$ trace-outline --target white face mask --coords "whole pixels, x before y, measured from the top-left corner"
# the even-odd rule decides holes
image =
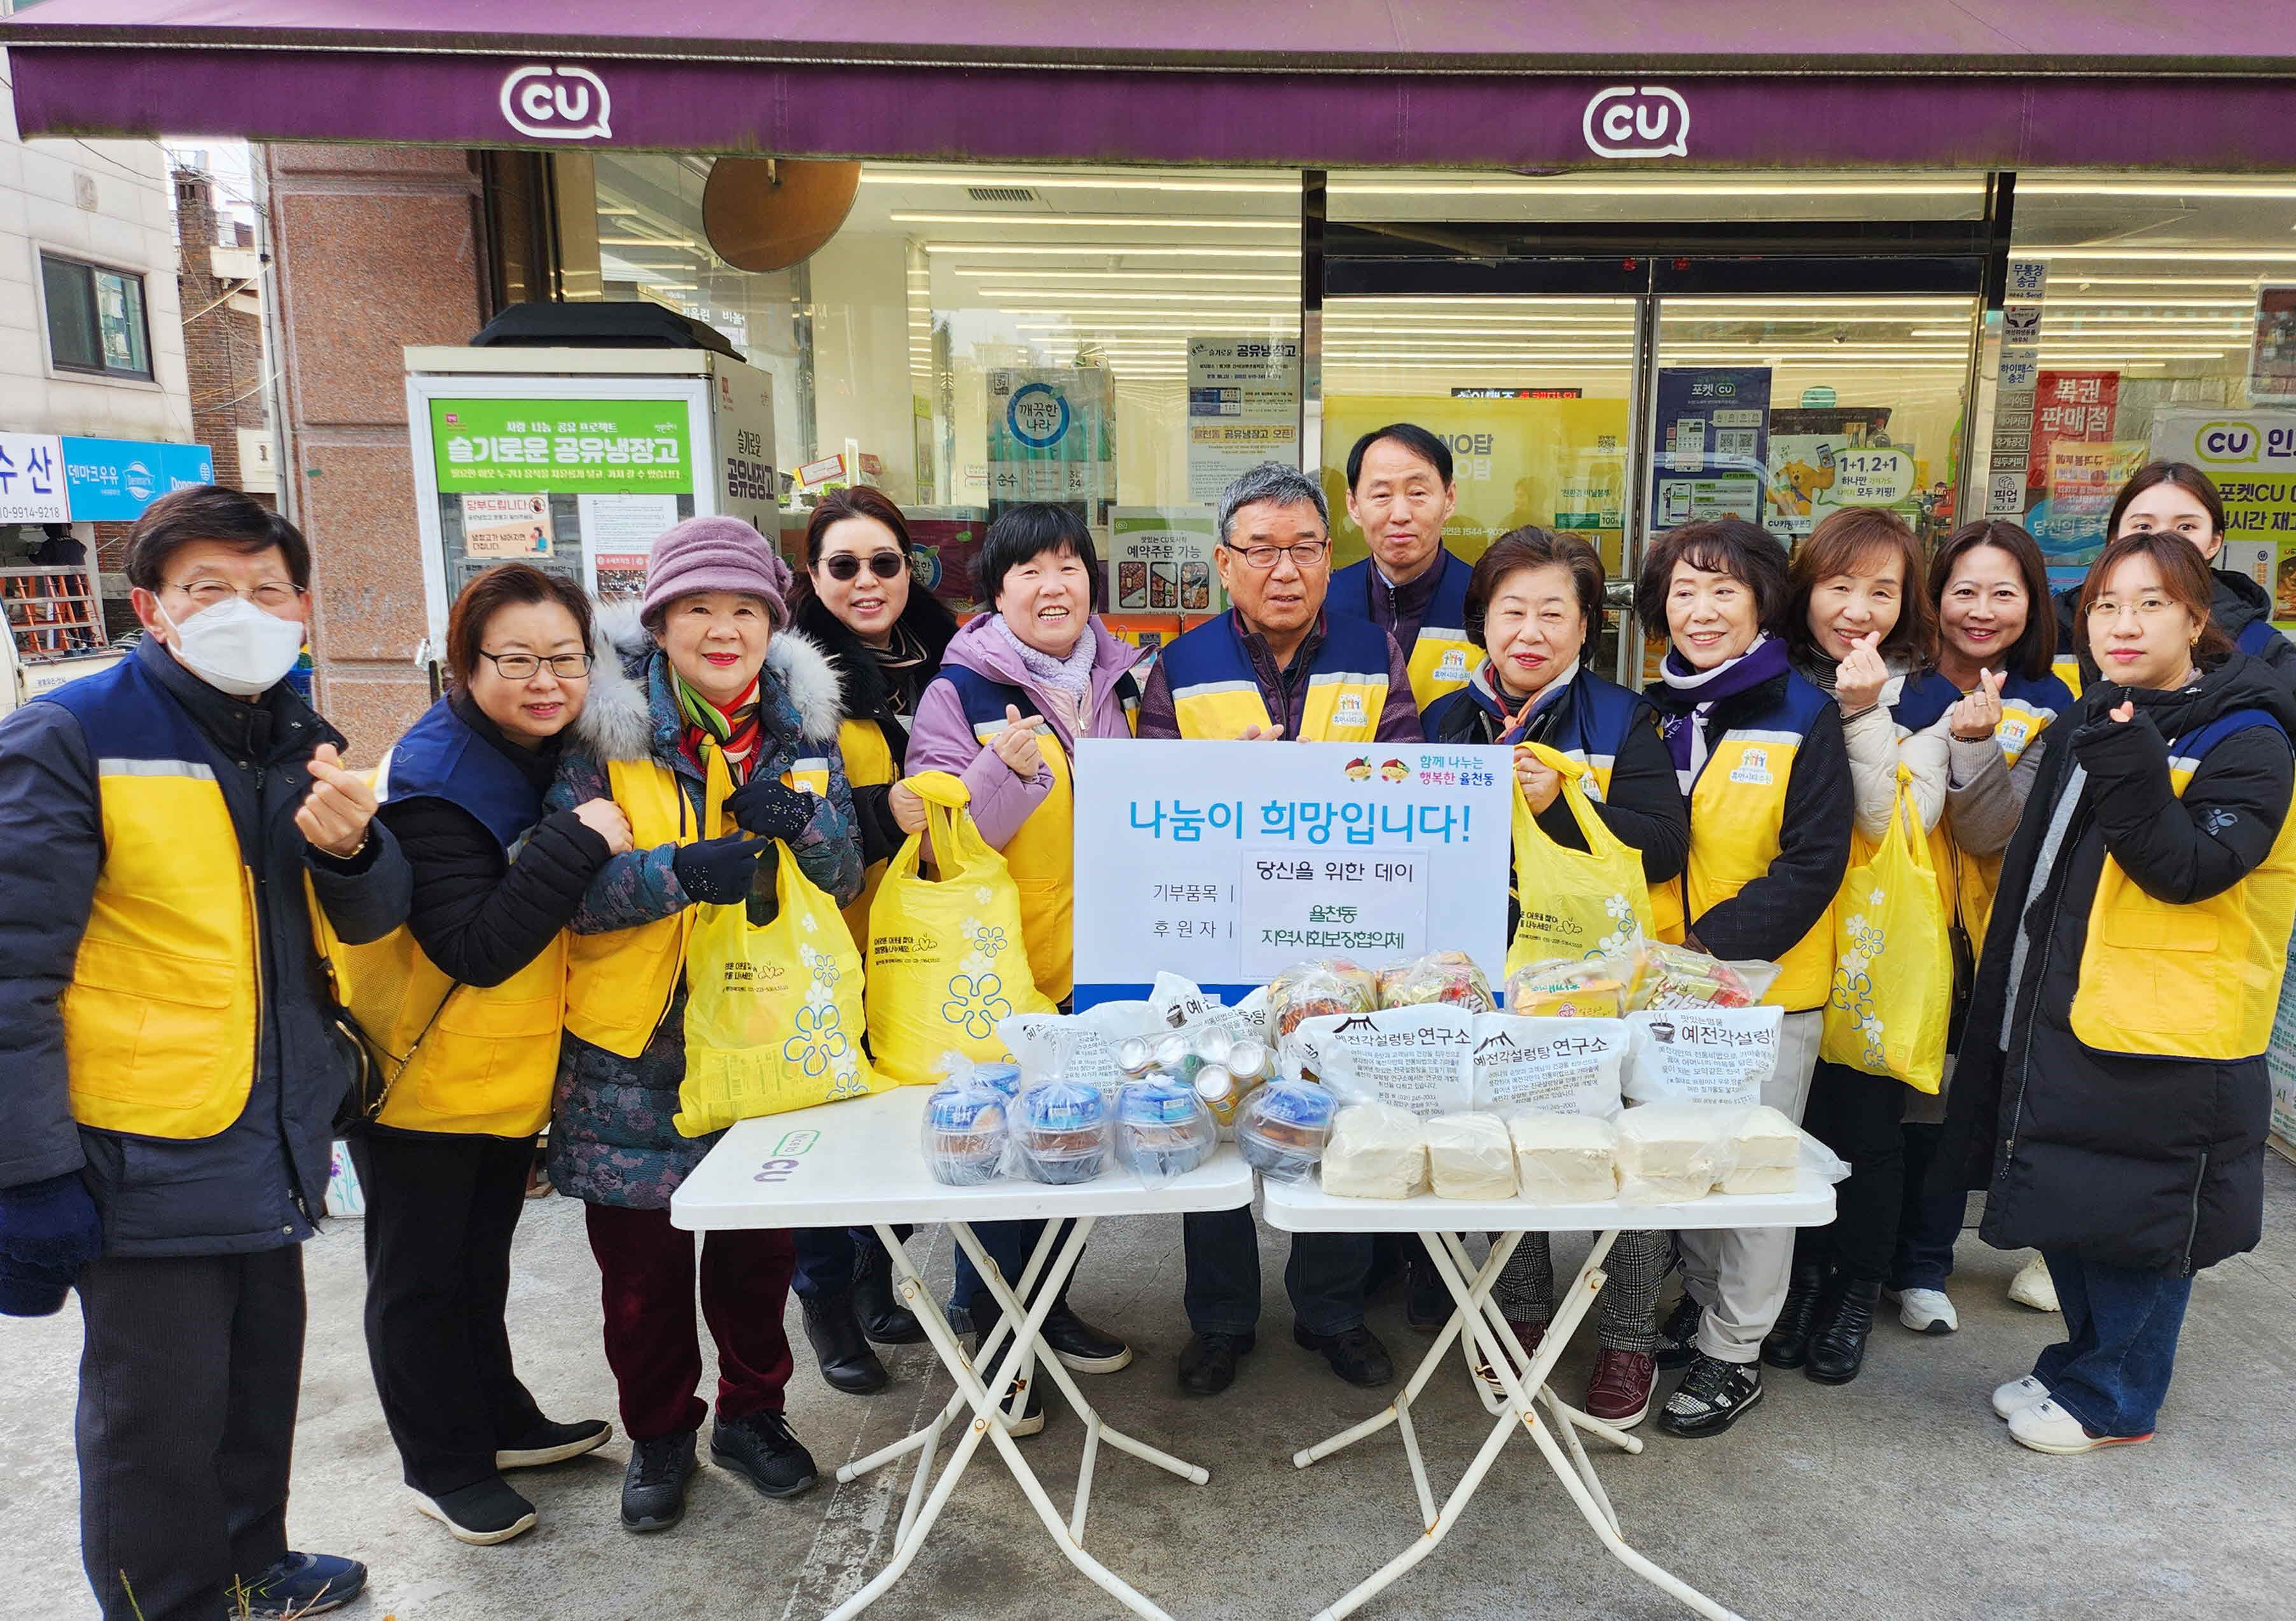
[[[179,661],[206,683],[226,694],[242,697],[258,696],[279,682],[297,662],[306,632],[300,621],[276,617],[242,597],[235,597],[198,611],[179,624],[162,608],[159,611],[173,632],[172,647]]]

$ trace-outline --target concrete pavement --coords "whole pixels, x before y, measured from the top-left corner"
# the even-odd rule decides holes
[[[1753,1621],[2264,1621],[2296,1614],[2296,1166],[2270,1160],[2265,1247],[2206,1274],[2195,1288],[2174,1389],[2154,1444],[2065,1461],[2019,1449],[1986,1407],[1990,1386],[2023,1371],[2059,1322],[2005,1302],[2016,1262],[1964,1235],[1953,1290],[1964,1323],[1957,1336],[1921,1339],[1885,1320],[1862,1378],[1836,1390],[1772,1370],[1763,1404],[1725,1437],[1693,1444],[1646,1429],[1642,1457],[1594,1452],[1632,1543]],[[874,1398],[848,1398],[824,1386],[800,1336],[791,1418],[824,1466],[824,1485],[796,1503],[767,1503],[722,1471],[703,1469],[685,1525],[664,1536],[630,1537],[615,1521],[624,1444],[575,1463],[513,1477],[542,1511],[538,1531],[497,1550],[463,1548],[407,1506],[365,1363],[357,1224],[341,1222],[308,1247],[312,1307],[291,1530],[296,1546],[356,1555],[373,1568],[372,1596],[340,1613],[349,1621],[655,1621],[685,1617],[814,1621],[881,1560],[898,1470],[838,1488],[828,1469],[904,1433],[947,1388],[924,1346],[889,1354],[895,1384]],[[1209,1402],[1180,1397],[1171,1367],[1184,1339],[1178,1220],[1144,1218],[1103,1224],[1072,1296],[1081,1312],[1133,1338],[1136,1365],[1089,1385],[1111,1420],[1214,1471],[1195,1488],[1103,1449],[1086,1544],[1181,1621],[1305,1621],[1419,1534],[1409,1476],[1391,1436],[1299,1472],[1290,1453],[1382,1405],[1380,1395],[1345,1387],[1289,1341],[1279,1235],[1264,1233],[1268,1294],[1259,1349],[1227,1396]],[[1446,1546],[1361,1614],[1376,1621],[1537,1616],[1556,1621],[1670,1621],[1688,1613],[1611,1560],[1525,1442],[1516,1440]],[[79,1323],[72,1307],[55,1320],[0,1321],[0,1519],[10,1551],[0,1621],[47,1621],[94,1613],[78,1567],[70,1421]],[[1056,1554],[1008,1476],[984,1450],[909,1576],[871,1612],[882,1620],[1078,1621],[1123,1613]],[[613,1388],[598,1345],[595,1276],[577,1206],[555,1197],[531,1205],[519,1238],[512,1323],[524,1375],[554,1417],[611,1416]],[[1488,1428],[1456,1361],[1438,1375],[1419,1424],[1438,1493],[1455,1481]],[[1023,1444],[1059,1502],[1072,1482],[1082,1431],[1054,1397],[1046,1432]],[[1390,1299],[1373,1322],[1406,1367],[1423,1346]],[[1579,1388],[1591,1353],[1584,1332],[1558,1382]],[[947,1279],[946,1244],[934,1238],[932,1275]],[[1563,1241],[1557,1263],[1575,1265],[1584,1248]]]

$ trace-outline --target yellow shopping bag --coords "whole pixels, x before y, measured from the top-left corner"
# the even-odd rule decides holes
[[[1890,830],[1869,860],[1850,868],[1835,908],[1835,967],[1824,1018],[1819,1056],[1863,1073],[1894,1077],[1932,1095],[1939,1090],[1952,998],[1952,950],[1946,911],[1928,841],[1920,834],[1908,770],[1901,765]]]
[[[840,912],[831,897],[809,882],[784,844],[776,866],[777,915],[762,928],[750,923],[747,903],[700,906],[686,947],[685,1073],[673,1123],[682,1135],[695,1138],[739,1121],[868,1094],[880,1086],[863,1048],[862,965]]]
[[[1518,745],[1562,776],[1562,796],[1588,847],[1583,853],[1560,845],[1542,830],[1519,784],[1513,796],[1513,841],[1520,919],[1505,960],[1508,974],[1527,964],[1559,958],[1581,959],[1621,949],[1637,936],[1655,937],[1650,897],[1639,852],[1614,835],[1593,808],[1581,780],[1590,770],[1587,765],[1542,744]]]
[[[982,838],[966,808],[970,794],[959,777],[930,771],[905,780],[927,802],[927,835],[911,835],[887,867],[872,912],[867,980],[868,1032],[876,1068],[903,1084],[933,1084],[943,1056],[954,1051],[980,1062],[1008,1057],[995,1026],[1010,1014],[1055,1010],[1035,986],[1024,939],[1020,893],[1002,856]],[[922,843],[928,835],[940,876],[936,883],[919,872]]]

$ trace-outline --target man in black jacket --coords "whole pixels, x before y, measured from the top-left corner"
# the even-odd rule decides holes
[[[358,1592],[365,1573],[355,1561],[289,1551],[283,1522],[306,1313],[299,1248],[323,1207],[334,1116],[350,1080],[349,1054],[335,1030],[322,941],[379,939],[405,918],[410,875],[363,781],[338,764],[344,740],[283,682],[300,649],[309,553],[294,528],[241,494],[202,485],[155,501],[131,536],[126,564],[146,639],[118,666],[60,688],[0,721],[0,1312],[48,1314],[77,1286],[86,1325],[77,1427],[85,1566],[108,1621],[204,1621],[331,1609]]]

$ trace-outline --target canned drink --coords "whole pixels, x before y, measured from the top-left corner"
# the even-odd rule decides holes
[[[1225,1066],[1207,1062],[1198,1068],[1193,1078],[1193,1084],[1197,1096],[1218,1115],[1231,1109],[1235,1100],[1237,1089],[1235,1077]]]
[[[1234,1042],[1226,1056],[1225,1064],[1238,1082],[1247,1087],[1269,1078],[1273,1068],[1273,1055],[1265,1044],[1248,1039]]]
[[[1193,1051],[1201,1063],[1225,1065],[1234,1043],[1234,1038],[1217,1029],[1210,1029],[1201,1033],[1195,1040]]]
[[[1199,1062],[1187,1036],[1178,1032],[1173,1032],[1159,1038],[1152,1046],[1153,1058],[1157,1066],[1186,1079],[1193,1076]]]
[[[1135,1037],[1126,1039],[1119,1043],[1115,1051],[1115,1061],[1119,1069],[1128,1077],[1139,1078],[1155,1068],[1157,1060],[1155,1049],[1145,1038]]]

